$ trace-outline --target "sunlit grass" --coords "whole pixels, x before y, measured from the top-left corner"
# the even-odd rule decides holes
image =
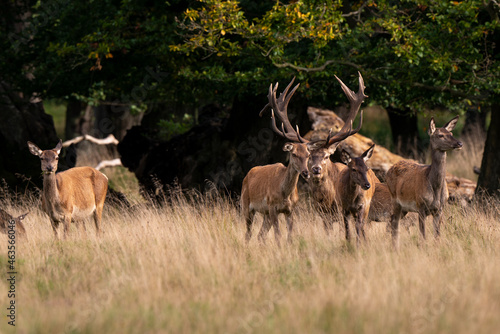
[[[14,214],[31,211],[25,222],[29,234],[26,240],[18,240],[17,331],[28,333],[166,333],[179,332],[212,333],[368,332],[373,333],[402,332],[415,333],[434,332],[449,333],[494,332],[500,325],[500,288],[498,203],[492,202],[486,208],[475,204],[468,208],[449,205],[445,211],[445,223],[440,241],[433,240],[430,219],[427,225],[429,240],[423,241],[416,226],[401,230],[401,251],[394,252],[383,222],[367,228],[368,244],[358,248],[345,242],[341,225],[336,224],[330,237],[325,234],[319,217],[307,202],[302,202],[297,216],[293,243],[287,245],[285,223],[281,221],[282,245],[278,248],[271,231],[266,244],[260,244],[256,237],[261,224],[261,217],[254,224],[254,237],[247,246],[244,241],[245,227],[235,203],[218,197],[195,195],[189,199],[182,196],[174,197],[173,201],[159,205],[148,204],[132,210],[106,208],[103,219],[105,232],[101,239],[97,239],[91,222],[87,222],[87,234],[73,225],[68,240],[54,241],[48,218],[34,198],[21,205],[5,202],[1,206]],[[4,320],[0,325],[1,333],[14,333]],[[6,293],[0,295],[0,305],[7,305]],[[0,289],[6,291],[6,281],[1,281]],[[3,244],[8,240],[2,234]]]

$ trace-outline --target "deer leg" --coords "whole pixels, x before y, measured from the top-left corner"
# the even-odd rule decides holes
[[[85,221],[83,220],[78,223],[80,231],[81,231],[82,235],[86,238],[87,238],[87,231],[85,223]]]
[[[287,227],[288,233],[287,240],[290,244],[292,242],[292,238],[293,224],[293,218],[291,212],[286,218],[287,223]]]
[[[275,239],[277,244],[280,245],[281,232],[279,226],[278,214],[273,212],[270,216],[271,216],[271,218],[272,226],[274,227],[274,231]]]
[[[345,237],[347,241],[350,241],[350,237],[349,224],[349,218],[348,214],[344,214],[344,218],[345,232]]]
[[[433,222],[435,234],[435,237],[438,238],[440,237],[440,227],[442,220],[442,212],[439,212],[434,215],[433,216]]]
[[[424,240],[426,239],[425,230],[425,218],[426,220],[425,208],[421,207],[418,208],[418,213],[419,227],[421,234]]]
[[[102,217],[102,213],[103,207],[97,207],[95,211],[94,212],[94,219],[96,230],[97,237],[98,237],[102,236],[101,223]]]
[[[51,220],[51,225],[56,239],[59,239],[57,230],[59,223],[60,222]]]
[[[254,212],[247,212],[245,216],[246,224],[246,232],[245,239],[247,243],[249,242],[252,235],[252,225],[254,214]],[[264,219],[265,221],[265,216]]]
[[[399,204],[395,203],[393,205],[393,213],[391,217],[391,232],[392,236],[393,246],[395,249],[399,249],[399,223],[401,216],[402,208]]]
[[[64,216],[63,220],[64,232],[64,239],[68,239],[67,238],[69,234],[69,230],[71,222],[71,216]]]
[[[272,225],[272,224],[268,215],[264,215],[263,224],[259,233],[258,237],[260,242],[264,243],[267,235]]]
[[[360,211],[355,218],[356,218],[356,224],[357,240],[357,244],[359,245],[362,237],[363,242],[364,241],[366,240],[364,229],[364,222],[365,210],[361,209]]]

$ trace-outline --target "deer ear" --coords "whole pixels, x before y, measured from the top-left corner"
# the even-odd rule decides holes
[[[43,151],[37,146],[33,143],[29,141],[28,140],[27,144],[31,153],[34,155],[39,156],[41,155]]]
[[[329,146],[327,150],[326,150],[329,155],[330,155],[334,154],[337,149],[337,148],[340,143],[340,142],[336,143],[335,143]]]
[[[341,154],[341,158],[342,162],[346,163],[344,164],[349,164],[351,160],[351,156],[350,155],[347,151],[343,150]]]
[[[448,131],[451,132],[455,127],[458,121],[459,115],[458,115],[451,120],[445,125],[442,127],[444,128]]]
[[[435,132],[436,128],[434,118],[432,117],[429,124],[428,134],[431,135]]]
[[[362,157],[365,163],[368,159],[370,159],[372,155],[374,150],[375,144],[371,146],[368,150],[363,153]]]
[[[54,149],[57,153],[59,155],[61,150],[63,146],[62,144],[62,140],[60,139],[58,143]]]
[[[286,143],[283,147],[283,151],[288,151],[288,152],[292,150],[293,148],[293,144],[289,142],[290,143]]]

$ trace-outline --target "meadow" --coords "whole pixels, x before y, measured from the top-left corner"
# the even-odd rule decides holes
[[[343,227],[335,223],[333,233],[326,235],[319,215],[304,195],[297,212],[293,241],[287,244],[285,222],[281,219],[282,243],[277,244],[271,231],[265,244],[259,243],[256,237],[262,221],[259,215],[254,224],[254,236],[248,245],[244,241],[245,226],[236,201],[216,195],[191,192],[187,196],[173,188],[168,200],[159,204],[145,201],[137,195],[138,186],[125,169],[105,169],[114,187],[127,192],[134,205],[130,208],[106,206],[103,216],[104,235],[97,239],[92,221],[86,222],[87,232],[72,223],[69,239],[55,240],[48,217],[42,210],[38,194],[16,198],[6,189],[0,189],[0,206],[15,216],[30,211],[24,223],[28,232],[27,238],[18,238],[16,244],[16,327],[8,325],[7,313],[9,284],[4,278],[0,284],[0,304],[3,311],[0,333],[332,333],[492,333],[500,329],[500,203],[490,199],[464,207],[451,204],[445,208],[445,222],[440,240],[433,239],[431,218],[427,222],[428,239],[423,241],[416,225],[401,229],[401,246],[399,251],[393,250],[386,223],[372,223],[367,229],[368,242],[360,247],[345,242]],[[477,164],[478,147],[466,149],[449,157],[450,168],[470,170],[469,164]],[[0,266],[7,278],[7,236],[0,233]]]
[[[429,333],[491,333],[500,327],[500,253],[499,203],[474,204],[466,208],[451,205],[445,210],[446,223],[439,241],[431,237],[423,241],[416,226],[402,229],[400,252],[393,251],[385,223],[374,223],[367,229],[368,243],[358,248],[345,242],[341,225],[336,223],[333,234],[326,236],[319,216],[305,200],[297,215],[293,243],[277,245],[271,231],[265,244],[259,243],[255,235],[260,227],[260,218],[254,224],[254,237],[247,246],[244,240],[244,224],[235,203],[225,198],[195,194],[191,198],[180,195],[162,205],[144,204],[129,210],[108,207],[104,214],[104,237],[97,239],[91,222],[87,222],[87,232],[73,225],[68,240],[55,240],[48,218],[40,209],[38,199],[32,198],[20,206],[4,201],[3,207],[12,214],[30,213],[25,220],[28,236],[17,240],[16,331],[4,319],[0,325],[0,333],[273,333]],[[0,303],[6,313],[8,283],[2,279]],[[1,258],[1,268],[7,268],[7,237],[1,234],[0,239],[5,249]],[[282,220],[282,233],[286,230]]]

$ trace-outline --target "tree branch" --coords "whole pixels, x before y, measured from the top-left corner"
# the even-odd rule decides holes
[[[94,143],[101,145],[105,145],[109,144],[118,145],[119,141],[113,136],[115,135],[110,134],[105,138],[103,139],[99,139],[89,135],[85,135],[77,137],[67,141],[63,142],[63,147],[67,147],[71,145],[72,144],[76,144],[84,140],[87,140]]]
[[[327,60],[324,64],[318,67],[309,68],[305,67],[298,66],[287,62],[279,64],[275,63],[273,63],[273,65],[279,68],[285,68],[287,67],[292,68],[298,71],[311,72],[317,72],[324,71],[328,65],[335,63],[336,64],[341,64],[353,67],[359,71],[363,70],[360,66],[354,63],[346,61],[336,60]]]

